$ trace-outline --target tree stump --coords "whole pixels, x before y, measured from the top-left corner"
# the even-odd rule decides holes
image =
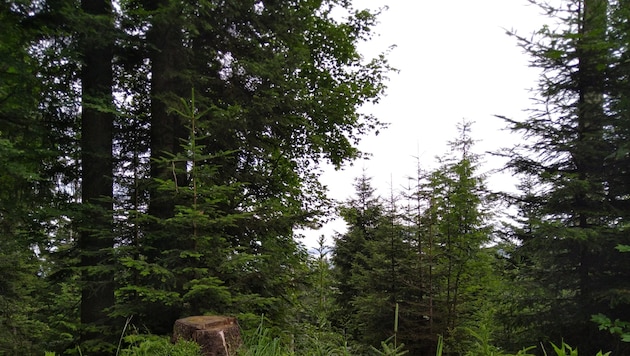
[[[242,343],[240,331],[236,318],[223,316],[193,316],[177,320],[174,325],[174,331],[172,341],[176,342],[181,339],[193,341],[199,344],[202,350],[203,356],[233,356]]]

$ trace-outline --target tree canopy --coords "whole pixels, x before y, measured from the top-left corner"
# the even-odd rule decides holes
[[[34,281],[81,290],[80,303],[64,319],[75,332],[65,345],[55,345],[44,340],[37,346],[62,351],[76,342],[90,355],[111,354],[126,317],[156,333],[169,332],[176,317],[209,312],[240,314],[244,323],[263,312],[275,323],[284,324],[291,303],[283,298],[299,288],[298,276],[307,256],[292,234],[295,227],[317,224],[329,203],[317,178],[321,161],[339,166],[362,155],[356,146],[361,138],[383,126],[376,118],[358,112],[360,104],[377,101],[384,91],[389,67],[384,56],[366,60],[357,52],[357,44],[370,39],[377,14],[354,8],[347,1],[195,1],[74,1],[4,2],[0,14],[6,39],[2,45],[0,149],[7,168],[3,173],[2,220],[8,245],[21,266],[5,280],[11,309],[30,301],[27,289],[20,296],[9,294],[20,282],[38,288]],[[12,320],[22,320],[6,309]],[[343,17],[331,15],[340,10]]]
[[[339,168],[365,156],[358,147],[361,139],[387,126],[379,119],[363,112],[361,106],[381,100],[391,70],[385,53],[365,59],[357,48],[372,39],[379,11],[358,9],[348,0],[236,1],[120,0],[2,1],[0,10],[0,246],[0,354],[41,354],[46,351],[70,354],[108,355],[166,346],[175,319],[189,315],[220,314],[236,315],[246,336],[251,331],[286,354],[327,354],[500,355],[545,352],[545,346],[567,353],[570,345],[589,355],[602,350],[628,354],[630,270],[626,229],[630,215],[628,62],[630,4],[625,1],[571,0],[550,3],[533,1],[557,26],[545,26],[530,37],[512,34],[542,74],[526,119],[504,117],[509,129],[526,139],[494,154],[507,158],[505,168],[521,180],[516,192],[491,192],[483,166],[484,156],[475,152],[471,121],[463,120],[446,154],[436,158],[435,166],[420,161],[406,188],[391,186],[388,196],[381,195],[366,171],[354,181],[354,195],[341,202],[332,201],[320,179],[324,164]],[[296,234],[297,228],[316,228],[335,212],[345,221],[348,230],[321,237],[316,252],[307,250]]]

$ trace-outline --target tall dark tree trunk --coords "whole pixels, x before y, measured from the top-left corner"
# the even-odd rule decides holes
[[[180,189],[185,189],[188,185],[186,174],[186,162],[173,158],[183,152],[182,143],[189,135],[181,117],[169,111],[169,107],[180,98],[190,94],[190,87],[185,91],[185,49],[183,43],[183,19],[180,6],[176,2],[168,0],[146,1],[145,8],[152,14],[151,27],[147,35],[147,39],[151,69],[150,140],[150,176],[153,181],[149,189],[149,197],[148,213],[154,221],[148,228],[148,237],[151,241],[145,243],[145,252],[150,263],[157,263],[169,269],[168,262],[165,262],[163,252],[178,249],[177,232],[169,230],[162,222],[174,216],[177,196]],[[145,321],[152,331],[158,333],[166,333],[170,331],[175,320],[180,317],[181,306],[166,307],[156,304],[150,308],[160,308],[149,312],[151,315]],[[173,187],[165,190],[162,182],[172,183]],[[177,285],[170,287],[180,291],[183,286]]]
[[[579,62],[577,80],[578,91],[577,120],[577,140],[573,157],[580,181],[585,182],[585,189],[578,192],[575,198],[577,215],[575,219],[580,229],[588,229],[600,224],[598,215],[607,210],[603,205],[605,201],[605,191],[604,162],[611,149],[606,142],[603,131],[606,124],[606,115],[604,111],[604,99],[605,67],[607,52],[607,47],[603,45],[606,41],[608,0],[583,0],[580,38],[577,48]],[[580,305],[587,308],[586,313],[595,314],[597,309],[593,300],[593,293],[597,287],[593,287],[592,274],[598,259],[593,255],[594,246],[599,246],[599,241],[593,241],[592,237],[581,243],[577,252],[578,262]],[[589,323],[582,332],[584,339],[591,339],[595,326]]]
[[[150,175],[154,179],[167,180],[173,180],[176,186],[185,186],[184,178],[176,170],[177,166],[185,166],[185,162],[170,162],[164,161],[170,156],[182,152],[182,139],[186,138],[187,130],[177,115],[169,112],[169,103],[177,96],[185,95],[183,88],[183,76],[185,60],[181,23],[181,14],[177,12],[178,7],[171,4],[170,0],[162,0],[153,2],[147,2],[145,8],[154,13],[150,31],[147,36],[151,66],[151,118],[150,139],[151,161]],[[160,193],[155,187],[151,192],[151,198],[149,206],[149,215],[159,218],[167,218],[172,217],[174,210],[174,201],[171,195]]]
[[[82,85],[82,113],[81,122],[82,202],[86,207],[78,245],[81,251],[82,281],[82,295],[80,311],[81,322],[85,328],[81,341],[91,343],[104,337],[103,328],[110,324],[108,320],[108,309],[114,306],[114,280],[112,256],[113,243],[112,222],[112,199],[113,195],[112,182],[113,167],[112,150],[113,128],[112,97],[112,73],[113,39],[106,34],[112,33],[113,24],[111,2],[103,0],[83,0],[80,5],[92,26],[84,36],[81,43],[83,66],[81,75]],[[111,350],[107,351],[90,350],[90,355],[110,354]]]

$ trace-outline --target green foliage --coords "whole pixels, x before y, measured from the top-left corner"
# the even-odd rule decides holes
[[[471,123],[465,121],[458,127],[460,136],[451,143],[453,153],[440,159],[441,166],[425,175],[419,175],[416,191],[413,196],[416,200],[417,217],[414,222],[419,244],[424,251],[422,268],[424,277],[423,283],[428,286],[425,298],[429,299],[430,307],[425,307],[424,314],[429,317],[429,329],[434,341],[436,333],[445,335],[444,346],[446,352],[465,353],[470,347],[472,341],[469,333],[462,332],[463,328],[481,323],[479,316],[484,314],[490,308],[501,282],[496,276],[494,263],[495,257],[494,249],[485,246],[490,243],[493,229],[489,222],[493,203],[485,187],[484,176],[477,173],[479,157],[472,152],[473,140],[470,135]]]
[[[290,343],[292,352],[298,355],[306,354],[311,355],[351,355],[350,347],[347,339],[344,334],[332,325],[332,321],[340,311],[335,303],[336,288],[330,258],[331,248],[326,245],[324,236],[320,236],[319,243],[314,254],[309,254],[308,269],[303,278],[305,282],[297,293],[297,298],[289,325],[283,334],[285,341]]]
[[[609,318],[603,314],[600,313],[592,316],[591,320],[597,324],[598,324],[600,330],[608,330],[611,334],[616,335],[620,337],[621,341],[626,342],[630,342],[630,322],[622,321],[618,319],[613,321]],[[630,252],[630,245],[617,245],[616,248],[619,252]]]
[[[84,341],[115,337],[115,325],[130,316],[156,333],[168,333],[175,319],[183,315],[207,313],[240,314],[245,325],[249,317],[265,311],[274,324],[288,324],[307,270],[307,252],[293,237],[293,228],[315,225],[330,206],[315,163],[329,161],[337,167],[362,155],[356,146],[363,135],[384,127],[376,118],[357,112],[360,104],[379,101],[390,67],[383,55],[367,60],[358,55],[357,44],[370,38],[377,14],[351,9],[348,2],[303,0],[299,4],[238,2],[222,7],[206,0],[189,4],[168,0],[152,2],[121,1],[113,14],[108,1],[11,1],[0,4],[0,155],[0,230],[1,307],[0,320],[0,349],[36,353],[44,349],[59,351],[72,350],[82,332]],[[321,284],[320,306],[330,301],[328,287]],[[82,345],[89,354],[110,352]],[[347,13],[343,20],[331,12],[333,8]],[[323,322],[327,315],[309,315]],[[323,332],[318,337],[338,340]]]
[[[560,347],[556,346],[555,344],[551,343],[551,345],[555,353],[559,356],[577,356],[578,354],[577,348],[575,349],[572,348],[568,345],[563,342]]]
[[[533,104],[526,120],[507,120],[512,130],[529,138],[523,146],[505,152],[510,161],[507,166],[523,177],[522,192],[510,200],[519,207],[518,223],[508,237],[517,241],[517,247],[509,258],[513,263],[514,286],[527,285],[514,296],[515,304],[508,324],[513,332],[505,341],[541,340],[554,341],[564,338],[568,344],[578,346],[582,352],[593,353],[614,343],[614,338],[597,330],[590,316],[601,313],[614,319],[627,320],[629,300],[624,292],[630,273],[627,262],[613,247],[629,243],[624,227],[630,215],[627,203],[628,191],[625,149],[628,136],[626,78],[618,69],[626,66],[628,31],[626,20],[628,9],[625,3],[594,0],[558,4],[543,2],[537,3],[559,26],[545,26],[531,38],[516,36],[524,50],[531,55],[533,65],[542,71],[537,91],[541,99]],[[613,352],[623,354],[628,352],[627,345],[621,345]]]
[[[258,327],[251,335],[244,337],[244,344],[238,351],[238,355],[249,356],[282,356],[291,354],[286,349],[285,345],[283,345],[280,339],[271,335],[271,330],[265,327],[263,322],[264,318],[262,319]]]
[[[550,343],[553,349],[557,356],[578,356],[578,350],[577,348],[573,348],[568,345],[564,342],[562,342],[560,346],[556,346],[554,343]],[[597,356],[608,356],[611,354],[610,352],[602,353],[602,351],[598,351],[596,355]],[[546,351],[543,350],[545,354],[546,355],[547,355]]]
[[[23,277],[44,269],[57,289],[77,291],[76,271],[69,269],[86,249],[75,244],[81,214],[70,203],[78,202],[76,192],[86,191],[80,184],[89,181],[77,165],[87,152],[79,140],[93,121],[79,122],[90,110],[117,115],[115,138],[111,142],[116,157],[115,176],[99,186],[114,184],[116,196],[106,199],[96,195],[97,204],[114,204],[115,228],[87,229],[96,236],[115,235],[115,249],[99,250],[117,259],[117,302],[108,322],[130,314],[165,332],[180,314],[207,312],[257,313],[266,309],[278,324],[287,318],[288,303],[280,297],[298,290],[307,254],[293,239],[293,227],[314,224],[323,213],[327,203],[314,163],[325,159],[338,166],[361,155],[356,146],[361,136],[382,126],[374,117],[357,113],[359,104],[379,100],[389,68],[383,55],[366,62],[358,54],[356,44],[369,38],[375,14],[347,9],[347,20],[339,21],[329,11],[336,1],[302,1],[299,6],[269,3],[261,7],[246,1],[223,7],[204,1],[182,7],[180,1],[143,2],[121,1],[115,23],[103,15],[85,16],[77,7],[105,2],[44,1],[33,3],[14,1],[0,4],[2,39],[0,73],[0,162],[9,174],[1,175],[3,223],[13,220],[24,235],[8,237],[9,241],[31,236],[6,250],[19,251],[14,257],[25,262],[5,282],[19,284]],[[116,59],[105,64],[114,63],[114,81],[100,87],[105,92],[116,91],[114,108],[107,98],[94,96],[81,76],[95,68],[92,55],[116,36]],[[64,343],[78,333],[76,308],[64,318],[52,318],[68,306],[66,294],[43,319],[62,325]],[[188,101],[180,102],[191,86],[197,88],[198,111]],[[89,267],[87,275],[97,278],[113,271]],[[17,216],[46,231],[30,231]],[[38,221],[40,212],[53,206],[57,210]],[[28,190],[59,199],[35,199]],[[41,303],[26,297],[31,291],[25,291],[24,306]],[[23,209],[13,209],[26,199],[34,205]],[[33,246],[39,248],[41,260],[33,259]],[[96,173],[98,177],[109,177],[111,168]],[[112,260],[102,260],[95,265],[111,265]],[[84,158],[83,163],[103,161]],[[111,213],[99,211],[98,218]],[[11,312],[13,321],[22,320]]]
[[[370,184],[369,179],[364,176],[356,180],[356,197],[350,200],[340,208],[340,213],[349,226],[348,232],[336,238],[332,261],[334,268],[334,275],[337,280],[339,292],[336,296],[337,307],[340,311],[332,320],[335,327],[346,331],[352,340],[364,345],[379,346],[378,342],[389,337],[394,329],[395,307],[400,291],[399,281],[402,262],[411,251],[402,240],[401,228],[396,222],[395,211],[386,211]]]
[[[27,15],[21,7],[14,7],[9,3],[1,3],[0,8],[0,32],[4,33],[0,47],[0,167],[0,266],[0,349],[0,353],[15,354],[41,354],[54,333],[53,328],[46,324],[45,305],[42,296],[48,287],[42,271],[46,267],[41,259],[46,241],[47,216],[51,197],[49,193],[50,185],[43,170],[51,164],[52,147],[46,144],[43,119],[37,114],[39,96],[42,89],[41,79],[37,75],[37,61],[29,51],[28,45],[37,35],[35,30],[21,26]]]
[[[630,342],[630,322],[622,321],[618,319],[613,321],[606,316],[600,313],[592,316],[592,321],[599,325],[599,330],[608,330],[611,334],[616,335],[624,342]]]
[[[491,356],[497,355],[501,352],[497,347],[493,346],[491,332],[488,327],[487,324],[482,322],[478,327],[474,329],[470,328],[465,328],[466,332],[474,337],[475,341],[472,347],[470,347],[467,353],[468,356],[480,355],[484,355]]]
[[[456,153],[442,159],[440,167],[426,175],[419,176],[417,185],[402,205],[393,194],[386,204],[375,194],[367,176],[359,177],[355,182],[356,196],[340,206],[340,214],[348,225],[348,232],[336,237],[332,260],[339,291],[335,299],[340,312],[332,318],[333,326],[346,331],[357,350],[367,352],[366,346],[379,349],[378,340],[383,340],[395,333],[393,349],[398,349],[397,341],[404,343],[411,354],[424,354],[434,351],[437,335],[441,333],[447,334],[446,347],[447,352],[463,354],[472,347],[472,335],[461,331],[480,322],[478,310],[489,313],[494,300],[500,300],[501,281],[494,269],[503,268],[497,261],[497,249],[486,247],[491,241],[492,227],[488,222],[491,216],[492,202],[484,186],[484,176],[476,174],[478,157],[471,152],[470,123],[465,123],[459,127],[461,136],[451,144]],[[488,318],[487,322],[493,327],[493,321]],[[399,208],[406,204],[406,211]]]
[[[127,356],[202,356],[201,350],[198,344],[192,341],[179,340],[176,344],[171,343],[169,339],[165,337],[146,335],[130,335],[125,337],[125,341],[133,346],[118,351],[116,355]]]
[[[476,332],[472,332],[473,335],[477,340],[475,349],[468,351],[467,355],[484,356],[533,356],[535,355],[528,352],[537,348],[534,346],[527,347],[520,350],[515,354],[507,354],[503,352],[498,348],[489,344],[488,330],[483,327],[481,328],[484,329],[481,333]],[[441,334],[439,335],[437,345],[436,356],[442,356],[444,351],[444,340]]]
[[[404,344],[400,344],[396,345],[396,344],[392,342],[394,335],[386,340],[381,342],[381,349],[378,349],[371,345],[371,350],[373,354],[377,355],[390,356],[394,356],[405,355],[409,353],[409,351],[404,349]]]
[[[371,345],[370,350],[378,355],[388,355],[393,356],[409,354],[409,350],[404,350],[404,343],[398,343],[397,338],[398,329],[399,325],[399,305],[400,304],[396,303],[395,315],[393,335],[387,339],[381,342],[381,348],[380,350]]]
[[[477,168],[481,158],[471,152],[470,123],[463,123],[449,155],[440,158],[438,169],[419,174],[404,203],[393,193],[387,202],[377,196],[365,175],[355,182],[356,195],[338,209],[350,229],[337,237],[331,258],[322,238],[317,258],[311,257],[292,235],[295,227],[316,226],[331,205],[319,180],[319,163],[329,162],[338,167],[362,155],[356,145],[363,136],[385,126],[374,117],[357,112],[360,105],[380,100],[390,68],[384,55],[367,60],[358,55],[357,44],[371,37],[377,15],[334,0],[302,0],[297,3],[240,1],[217,7],[212,1],[120,1],[116,22],[77,11],[80,2],[66,1],[8,1],[0,9],[0,161],[0,354],[72,350],[85,326],[80,325],[81,290],[88,291],[76,267],[83,258],[100,255],[98,262],[86,265],[82,275],[99,285],[101,276],[116,275],[116,305],[107,311],[106,323],[118,323],[129,316],[155,333],[168,334],[176,317],[194,314],[217,313],[238,315],[244,328],[258,324],[258,315],[265,311],[270,327],[259,324],[243,353],[337,355],[379,353],[500,355],[535,340],[557,340],[566,335],[568,343],[590,353],[600,346],[580,344],[596,340],[604,344],[628,339],[628,263],[621,252],[628,250],[629,134],[627,88],[628,4],[590,0],[562,10],[567,22],[555,31],[547,26],[536,34],[540,42],[518,37],[534,63],[545,71],[539,90],[544,106],[524,122],[507,121],[531,140],[524,151],[511,153],[509,167],[525,176],[521,195],[512,200],[520,209],[520,221],[505,234],[507,241],[492,247],[491,202]],[[81,209],[79,195],[88,180],[79,166],[87,150],[80,145],[83,130],[90,126],[79,119],[90,110],[116,115],[112,150],[116,166],[97,173],[116,194],[90,197],[104,209]],[[93,97],[80,78],[93,67],[87,55],[106,43],[115,43],[112,82],[101,89],[115,98]],[[193,345],[171,345],[164,338],[128,336],[123,354],[182,354],[192,350]],[[76,240],[80,233],[114,239],[93,254]],[[554,353],[578,354],[564,343]],[[594,330],[592,319],[615,337]],[[110,221],[99,227],[87,214]],[[541,4],[548,14],[558,14],[551,5]]]
[[[36,258],[26,246],[21,246],[14,241],[2,239],[0,243],[0,273],[3,277],[0,283],[0,332],[4,333],[0,340],[0,351],[17,354],[22,352],[37,353],[42,351],[43,341],[49,338],[50,329],[42,319],[41,313],[43,308],[37,304],[39,294],[47,287],[44,280],[37,276],[39,266]]]
[[[321,327],[307,327],[301,328],[295,338],[295,343],[293,346],[293,351],[296,355],[309,354],[307,355],[327,356],[331,355],[340,356],[348,356],[352,355],[352,349],[347,341],[342,334],[334,331],[330,325],[326,325],[325,328]]]
[[[442,334],[438,335],[438,336],[436,348],[436,356],[442,356],[444,348],[444,340]]]
[[[130,141],[137,145],[151,144],[150,151],[148,200],[138,193],[140,199],[132,204],[139,214],[133,224],[120,224],[128,233],[122,259],[125,281],[119,292],[122,302],[117,308],[117,315],[136,314],[154,330],[165,333],[177,315],[214,312],[255,315],[265,312],[276,324],[285,322],[304,273],[306,252],[293,238],[293,228],[315,223],[328,205],[315,163],[325,159],[337,165],[360,156],[355,146],[360,136],[381,126],[377,119],[355,113],[359,104],[376,99],[384,89],[383,80],[388,67],[383,56],[364,64],[356,51],[356,44],[367,36],[375,15],[365,12],[349,13],[348,24],[333,19],[327,9],[333,2],[305,1],[298,7],[272,3],[259,7],[248,1],[221,8],[203,0],[182,12],[177,1],[164,1],[159,4],[124,2],[121,10],[124,30],[138,35],[125,50],[129,53],[121,68],[132,78],[123,85],[134,93],[150,85],[152,100],[130,97],[143,103],[147,122],[138,124],[144,137],[121,136],[121,147]],[[145,55],[136,51],[134,41],[142,42],[152,49],[147,55],[152,63],[151,69],[126,60]],[[137,68],[151,73],[151,84],[133,74]],[[129,184],[129,192],[143,186],[144,176]],[[136,109],[123,105],[132,120],[139,116]],[[145,145],[144,151],[130,152],[122,159],[127,160],[147,152]],[[152,25],[144,38],[143,21]],[[157,314],[160,303],[168,305],[168,310]],[[121,121],[122,130],[131,129],[127,121]],[[211,38],[222,38],[219,42],[207,41]]]
[[[126,343],[131,345],[126,348],[117,350],[115,356],[122,356],[202,356],[201,350],[198,344],[192,341],[180,340],[173,345],[167,337],[163,337],[152,335],[142,335],[136,334],[134,335],[129,335],[124,338]],[[53,352],[46,352],[44,356],[54,356],[58,354]],[[78,354],[81,355],[83,354],[79,349]]]

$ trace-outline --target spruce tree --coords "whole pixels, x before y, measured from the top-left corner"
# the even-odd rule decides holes
[[[435,210],[431,210],[435,205],[432,199],[432,191],[428,183],[430,173],[423,170],[418,159],[415,176],[408,178],[409,185],[405,189],[402,195],[404,200],[404,207],[402,216],[403,232],[410,251],[410,259],[402,263],[404,286],[401,297],[399,318],[400,326],[400,334],[411,353],[421,355],[431,355],[436,353],[437,336],[435,320],[435,308],[436,296],[433,292],[437,284],[434,278],[437,247],[434,240],[437,217]]]
[[[114,331],[110,330],[112,322],[108,313],[114,305],[113,221],[113,160],[112,156],[114,119],[112,86],[113,82],[112,62],[114,41],[113,32],[113,15],[111,1],[82,1],[81,10],[85,12],[86,21],[80,41],[81,61],[81,169],[81,201],[85,207],[82,212],[78,245],[81,254],[82,280],[80,318],[84,329],[82,337],[83,348],[95,355],[104,355],[112,353],[112,349],[105,346],[91,346],[85,343],[94,344],[104,336],[113,335]],[[110,338],[111,345],[115,342],[115,338]]]
[[[532,41],[519,36],[522,46],[532,57],[532,64],[543,70],[538,90],[540,105],[535,106],[529,118],[523,121],[509,120],[512,129],[523,134],[529,139],[525,145],[511,153],[510,167],[517,173],[522,174],[533,188],[520,198],[524,227],[515,231],[520,244],[515,255],[522,261],[522,276],[539,287],[531,289],[541,292],[544,297],[536,307],[539,311],[536,329],[548,339],[558,343],[563,338],[567,343],[578,346],[582,352],[594,353],[612,343],[608,335],[601,334],[590,320],[592,315],[601,312],[624,318],[627,301],[616,292],[625,286],[629,272],[614,246],[627,240],[622,228],[627,217],[626,198],[627,186],[619,183],[625,175],[623,145],[618,134],[625,130],[625,116],[617,105],[623,100],[626,79],[617,72],[627,48],[618,36],[625,32],[624,25],[615,21],[627,11],[627,3],[597,0],[567,1],[556,6],[545,4],[539,5],[560,24],[557,30],[544,27]]]
[[[13,210],[30,218],[38,238],[35,244],[15,240],[25,258],[39,252],[42,274],[52,284],[46,290],[64,293],[57,301],[46,293],[48,320],[62,320],[55,351],[63,351],[65,341],[78,342],[71,329],[82,329],[85,351],[107,353],[108,331],[123,316],[158,333],[170,332],[174,319],[189,314],[226,313],[248,316],[265,314],[276,323],[287,322],[294,298],[282,298],[299,290],[307,254],[293,236],[293,228],[316,224],[329,204],[319,180],[318,163],[328,161],[338,166],[362,155],[356,146],[362,136],[383,126],[375,118],[357,113],[358,105],[379,100],[389,68],[383,55],[368,62],[357,53],[357,43],[369,39],[376,14],[352,9],[347,2],[302,0],[296,4],[252,1],[221,3],[210,1],[122,1],[118,3],[51,0],[28,3],[12,1],[2,5],[2,28],[11,34],[3,50],[1,100],[0,138],[8,158],[21,154],[16,170],[8,170],[7,177],[26,171],[22,177],[6,180],[6,186],[32,186],[31,194],[45,197],[27,208]],[[333,16],[333,8],[348,12],[342,21]],[[83,298],[79,304],[71,295],[79,290]]]
[[[221,308],[224,312],[255,314],[264,312],[275,321],[287,320],[287,303],[278,295],[290,295],[299,283],[295,276],[305,256],[293,237],[293,227],[312,224],[323,213],[326,202],[324,189],[317,180],[319,173],[315,163],[326,160],[338,165],[360,155],[354,145],[361,135],[381,126],[376,119],[356,114],[357,105],[378,97],[384,88],[381,75],[388,68],[383,56],[365,64],[356,51],[356,44],[370,34],[367,25],[374,22],[374,15],[364,11],[349,11],[348,22],[336,22],[330,13],[332,4],[306,1],[295,7],[284,4],[246,2],[232,3],[221,6],[205,1],[184,5],[176,0],[155,3],[130,1],[123,4],[123,14],[130,39],[122,66],[122,70],[137,68],[126,61],[144,57],[151,77],[150,109],[146,113],[151,160],[148,207],[134,248],[129,249],[133,263],[125,257],[125,265],[161,266],[140,273],[155,274],[155,278],[136,278],[140,284],[127,297],[140,293],[143,280],[156,301],[177,300],[188,282],[185,278],[173,288],[160,284],[161,274],[174,271],[174,266],[165,269],[167,251],[180,251],[178,220],[184,207],[191,207],[192,178],[190,144],[195,141],[198,159],[195,167],[207,181],[205,188],[217,190],[213,203],[214,219],[223,219],[209,233],[218,241],[212,258],[217,270],[210,274],[230,288],[229,304]],[[175,302],[168,312],[138,311],[147,325],[160,332],[167,331],[175,316],[202,310],[181,308]],[[192,88],[199,112],[193,133],[188,117],[175,113],[182,100],[189,101]]]
[[[402,303],[405,316],[411,313],[408,307],[410,298],[414,298],[409,292],[410,288],[408,279],[412,277],[408,266],[414,252],[405,236],[393,193],[387,207],[370,185],[370,180],[364,173],[355,183],[356,195],[340,207],[340,214],[348,224],[348,231],[336,237],[332,260],[334,276],[336,277],[338,292],[336,299],[336,304],[340,311],[333,319],[333,325],[351,336],[359,352],[366,352],[368,346],[380,347],[382,341],[393,337],[390,341],[399,345],[410,339],[408,333],[399,338],[394,331],[395,312],[397,303]],[[405,327],[413,324],[405,322]]]
[[[356,342],[364,342],[364,324],[368,322],[362,318],[369,317],[377,317],[375,310],[373,315],[363,315],[360,319],[357,314],[358,310],[357,299],[368,294],[365,275],[371,272],[369,263],[375,252],[372,248],[375,240],[379,237],[377,232],[383,221],[383,212],[384,208],[379,197],[375,196],[375,190],[371,187],[369,178],[365,174],[355,180],[356,197],[349,200],[340,208],[340,214],[348,226],[348,231],[335,237],[335,241],[332,260],[335,275],[339,292],[335,299],[340,311],[334,321],[336,326],[352,337]],[[375,347],[382,340],[372,340]]]
[[[0,5],[0,31],[5,34],[0,49],[0,164],[3,168],[0,173],[0,276],[0,334],[0,353],[14,354],[23,353],[41,353],[48,335],[46,325],[42,322],[41,307],[38,303],[38,291],[46,288],[45,281],[37,275],[40,266],[35,252],[32,247],[43,242],[43,230],[38,225],[38,199],[45,201],[46,194],[38,194],[37,187],[45,189],[47,184],[41,179],[42,167],[37,153],[42,151],[42,124],[37,117],[37,103],[34,99],[41,88],[36,77],[36,61],[26,52],[32,33],[18,25],[27,18],[22,9],[11,9],[8,3]]]
[[[0,285],[0,327],[4,336],[0,339],[0,353],[15,354],[38,354],[60,345],[64,348],[72,342],[71,337],[60,337],[62,328],[60,324],[69,319],[74,327],[76,313],[68,313],[68,319],[51,318],[52,303],[48,298],[48,291],[55,290],[51,280],[52,260],[49,249],[57,244],[50,239],[57,227],[63,223],[58,219],[59,207],[64,205],[63,200],[56,187],[62,182],[59,166],[59,147],[64,144],[55,140],[57,132],[51,130],[51,117],[47,115],[50,102],[54,101],[50,93],[64,84],[54,85],[52,79],[42,74],[51,69],[46,59],[56,55],[46,51],[54,46],[48,40],[56,35],[47,12],[35,4],[7,2],[0,5],[0,32],[4,33],[0,53],[0,164],[3,168],[0,174],[0,184],[2,188],[0,195],[0,254],[2,281]]]
[[[464,121],[458,127],[460,137],[450,143],[452,153],[440,159],[440,167],[431,172],[427,179],[427,186],[423,189],[429,194],[425,221],[428,225],[426,240],[431,252],[429,261],[433,280],[433,285],[429,292],[434,305],[433,313],[427,316],[433,319],[434,332],[444,335],[447,339],[447,348],[451,351],[463,346],[466,335],[459,334],[463,327],[476,323],[479,316],[473,312],[480,309],[475,298],[486,299],[490,292],[490,285],[483,282],[491,271],[488,267],[491,260],[487,258],[484,247],[492,241],[491,208],[491,200],[485,186],[485,177],[478,172],[480,157],[472,151],[474,141],[471,135],[472,122]]]

